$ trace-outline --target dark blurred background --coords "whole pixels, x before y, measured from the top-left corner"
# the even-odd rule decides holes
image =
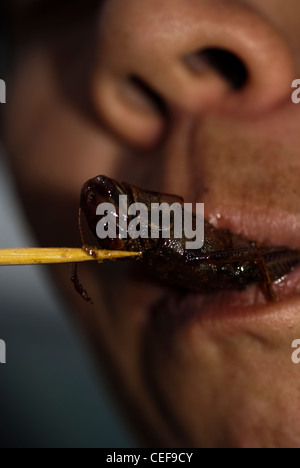
[[[103,447],[107,448],[134,447],[135,442],[109,396],[109,392],[104,383],[99,381],[83,342],[67,319],[66,306],[56,292],[49,277],[47,267],[0,267],[0,339],[5,340],[7,347],[7,364],[0,366],[0,448],[19,447]],[[0,149],[0,248],[29,247],[37,244],[24,217],[4,149],[1,144]],[[13,52],[13,44],[7,24],[6,13],[1,3],[0,8],[0,78],[5,79],[8,88],[7,74]],[[70,272],[66,265],[66,276]]]

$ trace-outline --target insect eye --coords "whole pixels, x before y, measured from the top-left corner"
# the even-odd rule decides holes
[[[95,197],[95,192],[92,190],[90,190],[87,195],[87,203],[91,203]]]

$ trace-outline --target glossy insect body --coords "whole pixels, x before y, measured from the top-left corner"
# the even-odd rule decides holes
[[[264,283],[269,298],[274,300],[275,296],[272,288],[272,283],[290,272],[294,267],[300,263],[300,252],[284,248],[269,248],[258,245],[232,233],[227,230],[218,230],[205,220],[204,228],[205,242],[201,249],[187,251],[184,231],[181,238],[174,238],[174,233],[172,229],[170,238],[148,239],[114,238],[98,239],[96,232],[99,218],[96,214],[98,205],[102,203],[110,203],[114,206],[117,222],[119,226],[119,195],[127,195],[128,206],[137,202],[145,204],[150,211],[151,203],[178,203],[183,204],[183,199],[177,196],[147,191],[125,183],[121,184],[104,176],[99,176],[85,183],[82,189],[80,208],[85,215],[90,229],[97,239],[97,246],[104,249],[138,251],[144,252],[142,259],[151,273],[157,278],[178,286],[203,293],[209,293],[229,289],[242,289],[253,283]]]

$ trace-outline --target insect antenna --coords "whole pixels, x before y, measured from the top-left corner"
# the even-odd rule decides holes
[[[79,279],[78,274],[78,263],[72,263],[71,266],[71,282],[72,282],[77,293],[87,302],[93,304],[92,300],[88,293],[84,288]],[[82,226],[82,210],[79,206],[78,221],[79,232],[80,234],[82,247],[84,251],[85,249],[85,243]]]

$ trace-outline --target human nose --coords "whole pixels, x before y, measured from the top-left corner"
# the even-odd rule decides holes
[[[290,91],[293,78],[293,64],[292,55],[283,35],[265,16],[235,0],[148,0],[144,2],[137,0],[110,0],[105,2],[100,15],[99,28],[98,59],[92,82],[92,93],[95,106],[101,117],[110,127],[131,144],[150,145],[156,142],[166,128],[168,120],[176,111],[200,118],[212,113],[224,114],[234,118],[254,118],[270,111],[286,99]]]

